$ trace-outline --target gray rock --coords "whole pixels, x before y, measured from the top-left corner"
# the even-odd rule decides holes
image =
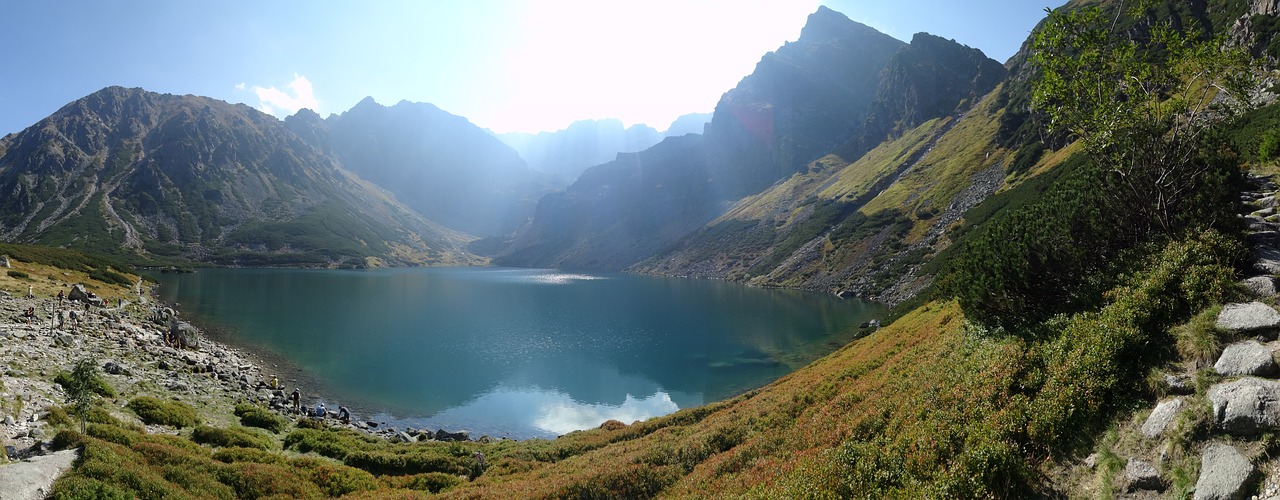
[[[14,420],[13,416],[9,415],[6,415],[3,420],[3,424],[7,426],[12,426],[16,424],[15,420]]]
[[[1250,214],[1251,216],[1260,217],[1264,218],[1275,214],[1276,212],[1275,207],[1267,207],[1255,211]]]
[[[1209,389],[1208,396],[1213,406],[1214,422],[1215,426],[1230,433],[1241,435],[1250,435],[1264,429],[1275,428],[1280,422],[1280,381],[1267,380],[1249,377],[1234,381],[1215,385]]]
[[[1273,308],[1260,302],[1255,302],[1228,304],[1223,307],[1216,320],[1216,326],[1221,329],[1239,332],[1253,332],[1273,330],[1280,326],[1280,313]],[[1280,261],[1276,262],[1280,265]]]
[[[1210,442],[1203,450],[1199,477],[1196,483],[1194,500],[1236,500],[1244,498],[1249,484],[1257,473],[1252,463],[1234,447],[1220,442]]]
[[[1254,261],[1253,270],[1266,274],[1280,274],[1280,250],[1270,245],[1255,245],[1252,250]]]
[[[1257,276],[1243,280],[1241,283],[1251,294],[1257,297],[1264,298],[1274,297],[1277,293],[1276,282],[1275,278],[1270,276]]]
[[[1179,375],[1165,374],[1165,382],[1168,387],[1169,392],[1175,394],[1187,395],[1194,392],[1194,388],[1190,382],[1190,378],[1184,375]]]
[[[1141,427],[1141,432],[1145,437],[1153,439],[1159,437],[1168,427],[1172,422],[1184,404],[1183,398],[1175,398],[1159,403],[1154,409]]]
[[[1151,464],[1141,460],[1135,459],[1130,459],[1127,464],[1123,472],[1124,481],[1129,491],[1142,490],[1162,490],[1164,485],[1158,470]]]
[[[400,432],[395,434],[398,441],[405,443],[410,443],[416,441],[412,436],[405,432]]]
[[[1269,376],[1275,374],[1278,368],[1273,358],[1271,349],[1253,340],[1249,340],[1230,345],[1226,347],[1214,366],[1214,370],[1220,374],[1230,376],[1248,375],[1259,376]]]

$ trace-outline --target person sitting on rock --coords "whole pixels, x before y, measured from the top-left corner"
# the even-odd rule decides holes
[[[322,402],[318,404],[315,411],[315,416],[322,419],[327,416],[327,412]]]

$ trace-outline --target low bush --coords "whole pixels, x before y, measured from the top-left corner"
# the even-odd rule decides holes
[[[214,452],[212,458],[221,462],[227,463],[242,462],[249,462],[282,465],[286,464],[287,460],[283,455],[258,448],[236,447],[225,447]]]
[[[16,270],[8,270],[6,274],[10,277],[25,280],[31,278],[28,274],[22,271]]]
[[[235,406],[234,414],[240,418],[241,425],[265,429],[274,433],[282,432],[287,426],[289,422],[287,419],[266,408],[255,405],[242,403]]]
[[[104,397],[115,397],[116,393],[112,387],[104,380],[99,376],[95,374],[92,389],[95,394]],[[54,378],[54,382],[66,389],[71,383],[71,372],[59,372]]]
[[[195,409],[184,403],[176,401],[169,401],[147,396],[140,396],[130,401],[126,407],[133,411],[147,424],[172,426],[180,428],[194,426],[201,422]]]
[[[434,494],[450,489],[464,482],[464,478],[460,476],[437,472],[426,473],[403,476],[391,476],[384,478],[384,482],[394,488],[399,488],[430,492]]]
[[[403,475],[433,472],[439,472],[460,475],[470,474],[472,459],[431,453],[421,449],[405,452],[395,451],[359,451],[348,453],[344,460],[344,464],[377,474],[390,475]]]
[[[376,444],[387,444],[375,438],[344,429],[297,429],[287,435],[284,441],[285,448],[303,453],[312,452],[342,461],[350,452],[372,450]]]
[[[272,448],[273,442],[270,438],[244,427],[221,428],[204,425],[194,428],[191,438],[194,442],[217,447],[231,447],[254,448],[265,450]]]
[[[383,484],[369,472],[347,466],[331,463],[324,460],[310,457],[303,457],[290,460],[289,465],[303,473],[327,495],[331,497],[337,497],[356,492],[377,490]]]

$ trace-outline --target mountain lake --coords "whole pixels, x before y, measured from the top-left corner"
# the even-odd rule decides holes
[[[575,430],[593,428],[610,419],[630,423],[727,398],[767,384],[868,332],[858,325],[887,315],[881,304],[801,291],[755,288],[720,281],[530,269],[475,267],[471,268],[404,268],[367,270],[203,269],[191,274],[156,274],[161,299],[180,308],[184,318],[202,327],[210,338],[252,353],[291,390],[300,387],[305,405],[348,406],[356,418],[390,426],[470,431],[472,438],[483,435],[521,439],[555,436]]]

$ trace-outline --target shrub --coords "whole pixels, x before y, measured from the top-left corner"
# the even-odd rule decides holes
[[[239,462],[228,465],[220,473],[219,481],[234,488],[237,498],[259,498],[271,496],[277,496],[285,498],[314,498],[323,496],[317,486],[299,475],[298,471],[285,466],[250,462]]]
[[[396,475],[416,474],[430,472],[440,472],[459,475],[465,475],[470,473],[470,457],[465,458],[432,454],[418,449],[411,452],[405,453],[386,451],[357,451],[348,453],[344,459],[344,464],[377,474]]]
[[[115,397],[116,393],[112,387],[108,383],[95,373],[89,384],[89,388],[93,393],[103,397]],[[72,386],[72,374],[69,372],[59,372],[54,378],[54,382],[66,389]]]
[[[435,494],[452,488],[465,482],[461,476],[437,472],[426,473],[403,476],[394,476],[383,479],[386,483],[394,488],[402,488],[420,491],[426,491]]]
[[[132,410],[146,423],[156,425],[165,425],[182,428],[196,425],[201,421],[195,409],[184,403],[176,401],[169,401],[147,396],[140,396],[129,402],[126,407]]]
[[[371,491],[379,488],[382,484],[373,475],[368,472],[347,466],[330,463],[323,460],[309,457],[302,457],[290,461],[289,465],[302,472],[328,496],[335,497],[361,491]]]
[[[214,452],[211,458],[225,463],[242,462],[249,462],[282,465],[286,465],[287,459],[282,455],[257,448],[233,447],[225,447]]]
[[[68,475],[55,482],[49,497],[53,499],[83,499],[112,500],[131,500],[136,496],[127,490],[97,479],[80,476]]]
[[[143,439],[143,434],[136,431],[109,424],[92,423],[87,425],[87,434],[93,437],[125,446],[130,446]]]
[[[242,403],[235,406],[234,414],[240,418],[240,422],[243,426],[262,428],[277,434],[287,427],[289,420],[277,414],[266,408],[255,405]]]
[[[70,429],[65,429],[58,432],[54,437],[51,443],[52,447],[57,450],[61,450],[79,447],[84,444],[84,435],[77,431]]]
[[[377,444],[385,444],[382,440],[344,429],[337,430],[331,429],[322,430],[312,429],[296,429],[287,436],[284,441],[285,448],[297,451],[301,453],[314,452],[326,457],[342,460],[351,452],[369,450]]]
[[[28,274],[22,271],[16,270],[8,270],[6,274],[10,277],[25,280],[30,278]]]
[[[681,476],[674,467],[659,467],[641,464],[636,464],[621,469],[608,471],[586,478],[580,482],[571,484],[552,496],[574,498],[650,498],[655,496],[668,486],[676,482]]]
[[[202,425],[194,429],[191,439],[198,443],[218,447],[232,447],[255,448],[265,450],[270,449],[273,443],[270,438],[243,427],[237,428],[219,428]]]

